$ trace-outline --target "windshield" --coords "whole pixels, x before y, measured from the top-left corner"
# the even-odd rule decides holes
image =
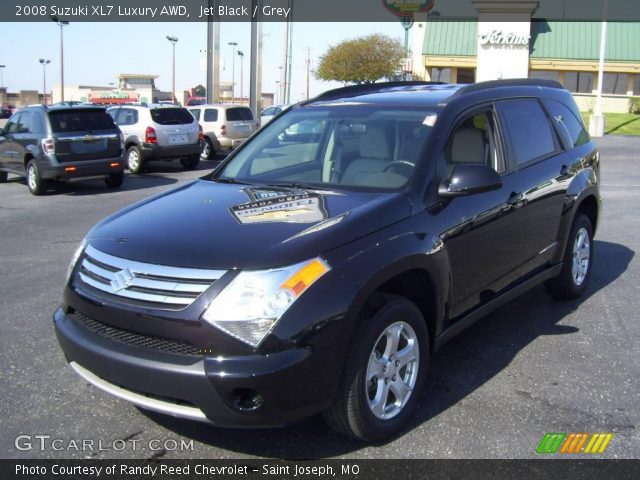
[[[263,184],[307,184],[321,188],[333,188],[338,186],[383,189],[398,189],[405,185],[411,176],[437,117],[436,109],[389,107],[351,104],[347,105],[313,106],[293,109],[278,119],[269,123],[250,143],[244,146],[217,174],[216,180]]]

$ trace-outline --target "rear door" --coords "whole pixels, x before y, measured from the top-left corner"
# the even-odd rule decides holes
[[[17,130],[13,137],[13,143],[16,155],[12,159],[12,168],[17,171],[24,170],[24,159],[28,151],[34,151],[38,146],[39,139],[42,135],[37,133],[42,131],[42,129],[38,111],[29,109],[21,112],[18,121]]]
[[[1,136],[0,137],[0,167],[9,169],[15,172],[19,172],[23,171],[18,168],[18,144],[16,143],[14,138],[18,131],[19,122],[19,118],[22,113],[17,113],[11,116],[4,128]]]
[[[153,128],[156,130],[157,142],[159,146],[174,146],[190,144],[199,144],[199,129],[197,120],[194,117],[187,109],[183,108],[162,107],[150,109],[150,113],[153,123]]]
[[[58,161],[63,163],[112,158],[119,157],[121,153],[120,130],[111,117],[103,108],[75,108],[71,109],[50,110],[48,114],[55,145],[55,154]]]
[[[226,109],[226,122],[225,120],[227,136],[233,139],[241,139],[246,138],[254,132],[256,127],[252,112],[248,107],[230,107]]]
[[[528,262],[522,272],[527,273],[547,263],[555,252],[566,190],[573,175],[567,175],[571,162],[541,101],[536,98],[521,98],[501,101],[499,105],[500,114],[509,140],[509,154],[517,170],[523,188],[526,216],[526,234],[521,248],[526,252]]]

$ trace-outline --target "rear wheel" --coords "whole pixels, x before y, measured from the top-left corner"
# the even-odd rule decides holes
[[[42,179],[38,170],[35,160],[30,160],[27,164],[26,170],[27,176],[27,184],[30,192],[34,195],[38,196],[44,194],[46,191],[48,182]]]
[[[117,173],[111,174],[104,179],[106,185],[111,188],[117,188],[121,186],[124,180],[124,172],[121,172]]]
[[[545,285],[548,292],[556,298],[567,299],[575,298],[581,295],[586,289],[590,278],[594,252],[593,243],[593,228],[588,217],[583,214],[579,214],[574,221],[567,245],[562,265],[562,269],[559,275],[547,281]]]
[[[185,170],[191,170],[195,169],[198,165],[200,160],[200,156],[198,155],[199,156],[194,156],[186,158],[184,158],[180,160],[182,165]]]
[[[127,166],[132,173],[137,174],[142,172],[144,167],[143,162],[142,155],[140,150],[138,146],[132,145],[127,151]]]
[[[382,441],[398,433],[410,419],[426,376],[429,354],[429,339],[425,321],[417,306],[403,297],[385,294],[376,297],[372,305],[381,305],[371,318],[363,318],[354,339],[339,392],[332,407],[324,413],[326,421],[335,429],[346,435],[370,442]]]
[[[213,144],[210,139],[205,137],[202,147],[202,151],[200,156],[201,160],[208,160],[214,157],[215,156],[215,152]]]
[[[0,183],[5,183],[7,181],[8,177],[8,173],[6,172],[0,172]]]

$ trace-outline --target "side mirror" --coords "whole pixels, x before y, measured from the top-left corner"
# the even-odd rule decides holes
[[[460,164],[454,169],[450,178],[442,182],[438,189],[439,196],[445,198],[452,198],[458,196],[462,196],[475,194],[499,189],[502,185],[501,178],[495,170],[485,165],[468,163],[469,164]]]

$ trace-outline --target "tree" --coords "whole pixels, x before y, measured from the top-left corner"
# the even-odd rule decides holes
[[[323,80],[335,80],[345,84],[352,83],[358,84],[373,83],[380,79],[393,77],[398,75],[401,69],[401,64],[404,57],[404,49],[400,41],[381,34],[374,34],[349,40],[331,47],[320,59],[319,65],[315,73],[317,78]]]
[[[194,88],[194,90],[195,96],[199,96],[203,97],[206,96],[206,89],[203,85],[199,84]]]

